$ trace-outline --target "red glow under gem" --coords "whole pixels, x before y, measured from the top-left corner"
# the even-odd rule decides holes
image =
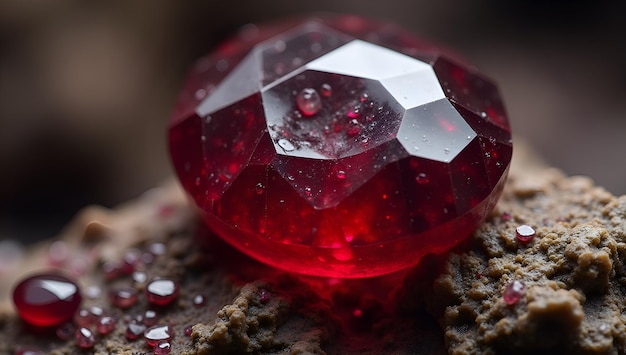
[[[294,272],[331,277],[367,277],[393,272],[416,264],[424,254],[443,252],[468,237],[494,206],[504,185],[512,151],[510,130],[498,91],[489,79],[394,26],[351,17],[342,16],[301,22],[293,28],[279,25],[260,30],[254,39],[236,37],[227,43],[228,53],[219,51],[199,60],[181,91],[168,131],[173,164],[185,189],[203,211],[206,223],[222,238],[245,253],[268,264]],[[212,88],[208,95],[196,95],[197,91]]]
[[[71,319],[81,303],[81,297],[79,288],[74,282],[65,277],[54,274],[38,274],[25,279],[18,284],[14,290],[13,295],[13,300],[19,314],[24,321],[37,326],[51,326],[58,325],[66,321]]]

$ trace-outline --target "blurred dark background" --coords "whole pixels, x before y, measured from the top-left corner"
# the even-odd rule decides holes
[[[0,0],[0,239],[14,238],[26,242],[55,235],[82,206],[95,203],[110,206],[135,196],[167,179],[171,174],[165,143],[165,126],[187,66],[232,31],[249,21],[265,21],[311,11],[327,11],[359,14],[396,22],[427,38],[454,49],[499,82],[516,134],[530,142],[545,160],[571,174],[587,174],[616,195],[626,193],[626,91],[626,61],[624,1],[459,0],[427,1],[405,0],[363,1],[330,0],[304,1],[282,0],[220,2],[216,1]]]

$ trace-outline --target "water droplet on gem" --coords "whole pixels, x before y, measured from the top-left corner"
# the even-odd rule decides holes
[[[264,185],[261,183],[257,183],[255,187],[255,191],[258,195],[262,195],[265,189]]]
[[[425,173],[419,173],[416,178],[416,182],[421,185],[424,185],[429,183],[430,182],[429,179]]]
[[[312,43],[310,47],[311,52],[316,53],[320,52],[322,48],[321,44],[319,43]]]
[[[223,59],[221,60],[219,60],[216,64],[216,68],[219,72],[223,72],[227,70],[229,66],[229,62]]]
[[[199,89],[195,92],[194,96],[196,100],[201,100],[205,98],[207,94],[207,91],[204,89]]]
[[[316,90],[312,88],[305,88],[298,94],[296,98],[296,102],[297,106],[301,113],[307,116],[312,116],[318,113],[322,107],[322,104],[320,96]]]
[[[276,41],[273,47],[276,52],[279,53],[283,52],[286,48],[286,44],[285,41],[279,40],[280,41]]]
[[[278,141],[278,145],[286,152],[290,152],[295,150],[295,147],[289,140],[285,139],[281,139],[279,140]]]
[[[345,172],[340,170],[340,171],[337,172],[336,177],[341,180],[344,180],[346,178],[346,174]]]
[[[444,148],[444,152],[445,154],[449,154],[450,153],[450,149],[448,148]]]

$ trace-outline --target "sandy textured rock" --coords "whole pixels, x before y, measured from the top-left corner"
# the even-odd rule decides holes
[[[441,264],[445,272],[434,281],[431,293],[422,294],[427,309],[439,318],[444,330],[448,351],[454,354],[477,353],[518,353],[532,351],[549,351],[559,353],[626,353],[625,319],[622,314],[626,297],[624,291],[625,233],[626,197],[614,197],[584,177],[564,178],[557,170],[534,171],[534,180],[522,175],[513,174],[500,202],[488,221],[475,234],[468,250],[451,255]],[[514,280],[522,281],[527,287],[526,293],[518,303],[508,306],[502,298],[504,288]],[[517,241],[515,229],[522,224],[528,224],[535,228],[536,236],[532,242],[524,243]],[[418,280],[419,275],[408,275]]]

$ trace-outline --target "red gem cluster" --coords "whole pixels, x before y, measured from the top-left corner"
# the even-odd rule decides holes
[[[41,273],[27,278],[18,283],[14,290],[13,297],[17,311],[25,322],[37,327],[55,327],[57,337],[62,340],[74,340],[76,346],[82,349],[91,349],[96,345],[98,338],[105,337],[118,327],[120,320],[111,312],[98,305],[80,308],[82,299],[81,292],[76,282],[67,277],[53,273],[49,274]],[[159,316],[157,311],[166,307],[178,298],[179,284],[171,279],[159,277],[152,280],[145,285],[145,298],[154,309],[148,309],[142,314],[124,318],[126,338],[131,342],[142,337],[149,348],[153,349],[154,354],[168,354],[171,350],[170,342],[174,334],[173,326],[169,324],[158,324]],[[138,284],[136,273],[143,273],[146,264],[165,252],[163,244],[155,243],[148,247],[147,253],[133,248],[127,252],[120,263],[106,263],[101,267],[105,280],[112,281],[124,277]],[[125,311],[135,306],[141,296],[135,286],[114,287],[108,292],[110,305]],[[197,293],[189,302],[198,308],[206,303],[205,297]],[[16,353],[27,354],[44,353],[35,348],[19,347]],[[99,288],[90,288],[87,293],[93,296],[88,298],[98,298],[101,292]]]
[[[390,273],[416,264],[424,254],[443,252],[468,237],[494,206],[504,185],[512,153],[511,132],[496,85],[484,75],[396,27],[351,16],[340,16],[250,30],[219,47],[216,52],[200,59],[192,69],[180,95],[169,128],[171,158],[183,186],[203,212],[206,223],[227,242],[260,261],[290,271],[326,277],[366,277]]]

